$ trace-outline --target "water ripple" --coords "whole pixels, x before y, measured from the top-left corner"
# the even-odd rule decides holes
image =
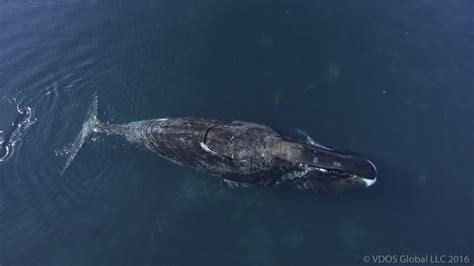
[[[22,136],[26,133],[29,127],[34,124],[35,120],[33,114],[33,110],[29,107],[21,107],[20,104],[16,104],[17,117],[15,119],[11,124],[10,128],[5,130],[0,130],[0,163],[5,162],[11,157],[15,150],[15,146],[17,142],[21,141]],[[16,101],[15,97],[11,101],[17,102]]]
[[[17,110],[6,118],[2,116],[3,121],[8,121],[9,126],[0,125],[0,229],[0,240],[10,239],[8,245],[12,247],[21,247],[22,243],[29,242],[28,247],[39,245],[41,240],[48,239],[52,236],[63,237],[75,235],[109,210],[113,200],[105,200],[101,195],[103,191],[115,186],[121,173],[130,172],[130,155],[120,141],[106,141],[96,136],[88,141],[71,168],[63,175],[59,174],[70,147],[68,145],[79,131],[92,94],[112,85],[116,88],[113,95],[104,95],[104,104],[100,106],[100,116],[106,121],[113,120],[114,112],[107,104],[109,98],[120,99],[117,108],[127,107],[120,110],[126,114],[118,116],[126,120],[136,115],[137,105],[137,96],[129,83],[111,81],[116,62],[100,51],[104,49],[104,37],[85,29],[73,35],[65,34],[59,37],[63,25],[56,23],[50,30],[28,31],[19,26],[14,31],[0,30],[5,38],[0,38],[0,44],[5,47],[0,53],[3,62],[0,71],[0,80],[4,81],[2,88],[3,99],[7,104],[0,107],[11,106]],[[27,249],[16,248],[16,255],[29,252]],[[55,230],[69,230],[58,235]],[[67,221],[72,224],[65,229],[64,225]],[[117,161],[123,162],[117,166],[113,163]],[[113,45],[108,45],[112,54]]]

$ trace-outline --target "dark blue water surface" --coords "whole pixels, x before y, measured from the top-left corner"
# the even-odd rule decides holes
[[[473,264],[474,151],[474,2],[469,0],[394,1],[272,0],[168,0],[138,1],[116,0],[64,1],[0,0],[0,257],[1,265],[364,265],[363,255],[469,255]],[[274,190],[262,188],[230,189],[217,182],[216,178],[173,164],[151,153],[134,148],[118,137],[95,136],[88,141],[66,173],[60,174],[94,93],[98,93],[100,120],[116,123],[163,117],[192,116],[236,119],[261,123],[289,133],[296,128],[304,129],[320,143],[357,152],[372,160],[378,166],[379,178],[375,185],[367,189],[340,195],[319,195],[282,189]]]

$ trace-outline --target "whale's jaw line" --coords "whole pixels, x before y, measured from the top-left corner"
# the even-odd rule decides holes
[[[365,183],[366,187],[369,187],[376,183],[377,177],[376,177],[373,179],[362,178],[362,181]]]

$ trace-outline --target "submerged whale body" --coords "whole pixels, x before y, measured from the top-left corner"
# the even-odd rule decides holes
[[[97,111],[98,103],[96,95],[93,100],[82,129],[77,138],[70,153],[64,171],[69,166],[90,134],[97,133],[103,133],[121,136],[135,146],[152,151],[169,160],[221,178],[227,183],[233,186],[239,186],[258,185],[268,187],[286,186],[299,190],[305,190],[315,192],[338,193],[360,188],[364,188],[376,183],[376,168],[371,162],[357,155],[334,150],[318,144],[305,134],[307,140],[303,142],[294,139],[266,126],[242,121],[195,118],[190,117],[158,119],[139,121],[122,124],[113,124],[101,123],[97,118]]]

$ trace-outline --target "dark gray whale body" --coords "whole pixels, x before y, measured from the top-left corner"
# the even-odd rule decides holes
[[[259,185],[268,187],[287,186],[300,190],[306,190],[316,192],[338,193],[355,189],[368,187],[376,182],[376,169],[371,162],[359,156],[327,148],[316,143],[307,135],[307,142],[301,142],[291,138],[269,127],[253,123],[230,120],[221,120],[186,117],[149,120],[140,121],[123,124],[108,124],[99,122],[96,117],[97,111],[97,97],[95,96],[82,130],[67,161],[66,168],[68,167],[89,135],[93,133],[104,133],[122,136],[130,143],[143,149],[152,151],[178,164],[190,167],[202,172],[221,177],[226,182],[233,186]]]

